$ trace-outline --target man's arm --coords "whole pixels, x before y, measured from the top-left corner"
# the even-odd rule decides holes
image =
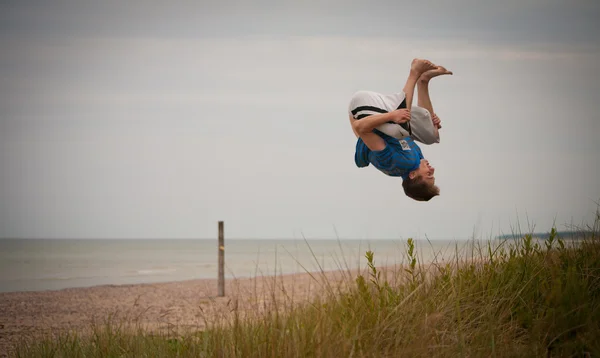
[[[373,151],[380,151],[386,148],[385,141],[378,134],[373,133],[373,129],[382,124],[391,121],[397,123],[403,123],[410,120],[410,111],[404,109],[401,109],[390,112],[381,114],[374,114],[361,119],[362,120],[356,120],[350,115],[349,115],[353,130],[356,135],[361,138],[368,148]]]
[[[349,121],[350,119],[352,129],[356,136],[361,138],[365,144],[370,150],[375,151],[380,151],[385,149],[386,145],[384,140],[379,136],[371,131],[372,132],[358,132],[358,123],[365,119],[359,120],[354,119],[352,115],[349,115]]]
[[[353,129],[359,136],[364,133],[371,133],[374,129],[380,125],[391,121],[395,123],[404,123],[410,120],[410,111],[406,109],[399,109],[388,113],[376,114],[370,115],[366,117],[359,120],[353,120],[352,125]]]

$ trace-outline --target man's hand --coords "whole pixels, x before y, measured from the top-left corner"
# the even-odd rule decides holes
[[[410,110],[406,109],[398,109],[391,112],[389,113],[393,116],[391,118],[393,122],[399,124],[408,122],[411,118],[411,114]]]
[[[436,114],[432,114],[432,121],[434,126],[439,129],[443,127],[441,127],[441,122],[439,118]]]

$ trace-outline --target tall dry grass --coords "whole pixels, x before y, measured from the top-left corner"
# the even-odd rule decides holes
[[[92,334],[84,335],[72,333],[34,342],[24,340],[15,353],[19,357],[335,357],[479,357],[600,356],[600,213],[593,224],[582,231],[578,240],[569,241],[559,236],[554,227],[545,241],[534,240],[530,234],[522,235],[521,239],[479,245],[474,243],[467,258],[457,252],[452,261],[427,265],[419,263],[413,239],[407,240],[406,265],[395,272],[381,272],[376,265],[376,257],[369,251],[365,253],[368,263],[367,272],[357,276],[348,275],[342,284],[325,284],[320,295],[308,302],[297,302],[290,298],[268,300],[260,312],[239,312],[234,309],[230,318],[210,321],[206,330],[175,335],[150,333],[141,327],[132,327],[125,322],[111,322],[91,327]]]

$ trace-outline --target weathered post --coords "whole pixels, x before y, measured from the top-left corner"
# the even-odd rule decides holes
[[[224,274],[224,222],[219,220],[218,225],[218,296],[223,297],[225,293],[224,292],[225,285]]]

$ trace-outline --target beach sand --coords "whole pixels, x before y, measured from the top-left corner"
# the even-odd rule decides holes
[[[230,318],[233,311],[254,314],[272,308],[272,302],[302,303],[326,291],[328,285],[333,286],[335,290],[354,280],[359,271],[335,271],[311,274],[307,273],[269,277],[242,278],[226,280],[225,297],[217,297],[218,289],[217,280],[195,280],[153,284],[115,285],[65,289],[52,291],[0,293],[0,356],[5,357],[22,337],[36,337],[68,331],[86,332],[95,323],[102,325],[111,317],[113,322],[135,322],[151,331],[198,330],[204,329],[206,323]]]

